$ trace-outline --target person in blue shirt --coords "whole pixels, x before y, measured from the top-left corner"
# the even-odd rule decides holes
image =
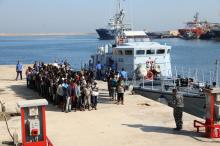
[[[102,75],[101,72],[102,66],[99,60],[98,63],[96,65],[97,79],[97,80],[101,80]]]
[[[122,70],[120,72],[120,76],[124,81],[127,80],[128,76],[127,78],[127,73],[124,69],[123,67]]]
[[[62,84],[63,94],[63,98],[64,104],[63,102],[63,107],[62,111],[64,112],[65,111],[67,113],[71,111],[70,102],[70,97],[68,93],[68,90],[69,86],[67,82],[67,79],[64,79],[64,83]]]
[[[23,66],[20,62],[19,59],[16,66],[16,70],[17,74],[16,80],[18,80],[18,77],[20,73],[20,78],[22,81],[22,74]]]

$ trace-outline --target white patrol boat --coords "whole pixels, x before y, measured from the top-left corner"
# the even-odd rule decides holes
[[[107,45],[104,47],[99,47],[96,54],[91,56],[93,61],[92,65],[94,69],[96,65],[99,61],[104,67],[104,69],[111,67],[111,68],[120,71],[123,67],[127,72],[129,78],[132,78],[136,70],[141,67],[143,72],[144,69],[146,78],[151,79],[157,76],[172,77],[170,56],[171,46],[165,45],[155,42],[150,41],[150,40],[144,31],[123,31],[121,35],[116,38],[115,44],[111,46]]]
[[[196,80],[194,81],[188,77],[183,83],[182,78],[178,78],[177,75],[172,77],[171,64],[171,57],[170,59],[171,46],[161,44],[150,40],[144,31],[123,31],[119,37],[117,37],[114,45],[107,45],[103,47],[99,47],[96,54],[92,55],[92,59],[93,63],[90,63],[90,67],[95,68],[97,63],[101,63],[103,66],[102,70],[105,71],[109,66],[114,70],[119,71],[123,68],[128,72],[128,78],[132,79],[131,81],[127,81],[127,85],[129,90],[131,90],[148,98],[159,101],[166,104],[170,105],[172,98],[172,89],[178,87],[180,92],[184,97],[184,102],[185,104],[184,111],[197,116],[202,117],[203,113],[203,109],[199,108],[204,105],[205,101],[205,95],[200,91],[201,87],[194,87],[193,84],[198,83]]]

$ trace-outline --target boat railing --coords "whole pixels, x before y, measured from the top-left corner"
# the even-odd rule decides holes
[[[187,94],[201,94],[204,88],[206,88],[212,86],[218,86],[218,71],[215,71],[219,69],[216,66],[215,70],[200,71],[202,70],[200,69],[195,69],[197,68],[192,69],[185,67],[174,67],[174,70],[171,72],[173,73],[172,77],[162,77],[162,76],[151,78],[153,79],[148,79],[147,77],[138,75],[134,71],[132,81],[128,81],[128,84],[132,85],[133,87],[146,89],[162,91],[166,91],[171,89],[174,88],[180,87],[183,92]]]
[[[175,86],[174,81],[175,80],[171,78],[159,77],[150,79],[144,76],[141,76],[137,74],[134,71],[132,80],[128,80],[127,83],[128,86],[131,85],[136,88],[141,88],[153,90],[165,90],[163,91],[167,90],[167,88],[173,87]]]
[[[215,68],[212,67],[208,68],[209,67],[196,68],[180,66],[178,67],[174,66],[173,70],[172,71],[173,75],[172,76],[177,79],[180,78],[189,78],[193,79],[193,82],[199,84],[205,84],[212,85],[213,83],[217,83],[215,84],[219,85],[219,79],[218,81],[219,76],[218,71],[219,73],[218,62],[215,63],[217,64]]]

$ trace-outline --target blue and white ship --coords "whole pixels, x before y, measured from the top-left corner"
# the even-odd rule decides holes
[[[125,13],[123,9],[121,9],[121,7],[120,0],[118,0],[118,6],[116,14],[111,18],[109,22],[107,27],[103,28],[96,29],[97,34],[98,32],[99,38],[99,39],[104,40],[111,40],[115,39],[115,38],[118,34],[120,32],[123,30],[131,30],[127,27],[130,26],[123,23],[123,22],[125,15]]]
[[[171,46],[165,44],[161,44],[150,40],[144,31],[122,31],[116,38],[115,44],[111,45],[106,45],[103,47],[99,47],[96,53],[91,56],[92,59],[91,68],[95,69],[97,63],[101,63],[103,66],[103,71],[104,71],[111,67],[118,71],[122,70],[122,68],[126,70],[128,74],[128,79],[131,81],[127,81],[129,89],[131,87],[135,92],[140,94],[148,98],[155,100],[164,100],[167,104],[171,103],[172,97],[172,89],[178,87],[185,98],[184,100],[185,106],[183,110],[191,114],[201,117],[205,113],[201,107],[205,104],[205,96],[202,91],[205,86],[206,85],[191,77],[183,78],[173,75],[171,65],[171,58],[170,54],[171,50]]]

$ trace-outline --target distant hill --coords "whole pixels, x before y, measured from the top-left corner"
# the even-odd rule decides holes
[[[62,35],[60,36],[65,35],[94,35],[97,33],[0,33],[0,36],[54,36],[52,35],[57,36]]]

